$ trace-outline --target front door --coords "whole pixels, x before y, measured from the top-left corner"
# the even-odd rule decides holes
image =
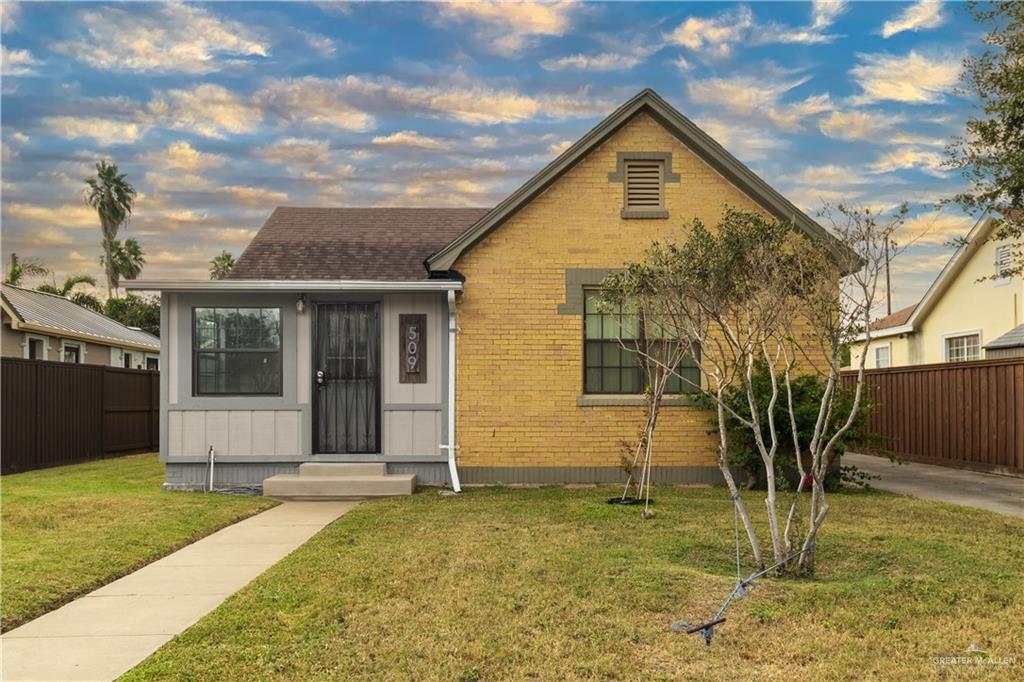
[[[325,303],[316,305],[314,371],[315,390],[314,423],[316,453],[321,454],[380,453],[380,316],[378,303]]]

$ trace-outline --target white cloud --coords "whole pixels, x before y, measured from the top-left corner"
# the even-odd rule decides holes
[[[975,219],[968,216],[932,211],[919,214],[905,221],[897,237],[901,243],[919,245],[944,245],[952,239],[966,235],[974,225]]]
[[[0,31],[7,33],[13,31],[17,26],[21,13],[21,3],[13,0],[4,0],[0,5]]]
[[[4,46],[0,44],[0,72],[4,76],[28,76],[36,74],[35,66],[42,64],[28,50],[22,49],[9,50]]]
[[[287,193],[263,188],[240,186],[228,186],[221,189],[240,203],[246,206],[255,206],[262,207],[287,201],[288,197]]]
[[[662,48],[661,44],[660,45],[639,46],[620,51],[608,51],[592,55],[582,53],[544,60],[541,64],[542,68],[549,71],[568,70],[595,71],[614,71],[631,69],[643,63],[653,54]]]
[[[350,76],[344,79],[324,79],[308,76],[300,78],[270,81],[257,95],[257,99],[265,103],[266,109],[280,120],[289,123],[306,123],[314,125],[326,125],[346,130],[363,131],[371,129],[375,124],[374,117],[351,104],[351,96],[356,89],[347,86],[352,85],[354,77]]]
[[[88,138],[92,139],[101,146],[108,146],[113,144],[132,143],[140,139],[146,131],[146,127],[135,122],[109,118],[86,116],[52,116],[41,119],[42,125],[51,132],[61,137],[72,139]]]
[[[697,118],[694,122],[721,145],[743,161],[748,162],[761,160],[772,156],[785,146],[783,141],[767,132],[763,127],[757,127],[735,122],[725,122],[717,118]]]
[[[884,38],[888,38],[905,31],[918,31],[924,29],[932,29],[940,26],[944,23],[946,18],[943,12],[943,3],[933,0],[920,0],[914,4],[906,6],[900,14],[884,23],[881,32]]]
[[[961,66],[960,59],[954,56],[944,56],[928,57],[912,50],[905,56],[885,54],[859,54],[859,62],[850,72],[862,89],[864,93],[856,99],[860,102],[887,100],[908,103],[934,103],[942,100],[943,94],[952,90],[958,80]]]
[[[327,160],[330,151],[328,141],[305,138],[284,138],[259,148],[255,152],[256,156],[266,161],[288,165],[295,164],[304,164],[308,165],[322,163]]]
[[[227,133],[235,134],[252,132],[258,127],[262,119],[262,113],[258,105],[250,99],[241,97],[220,85],[202,84],[191,90],[169,90],[157,95],[147,106],[146,116],[155,123],[168,128],[188,131],[208,137],[221,138]]]
[[[859,170],[846,166],[831,164],[820,166],[810,166],[798,173],[781,177],[780,179],[797,185],[830,186],[842,186],[862,184],[875,180],[865,177]]]
[[[504,56],[514,56],[535,44],[540,36],[564,36],[571,26],[570,15],[577,3],[569,1],[541,2],[527,1],[506,3],[491,1],[441,3],[436,4],[440,18],[458,21],[473,21],[477,26],[476,38],[485,49]]]
[[[727,78],[693,79],[688,82],[689,99],[699,104],[715,106],[736,115],[751,119],[766,119],[779,128],[792,131],[800,129],[807,118],[832,110],[833,105],[828,94],[813,95],[797,102],[782,102],[783,95],[807,82],[809,77],[786,81],[745,75]]]
[[[53,45],[54,51],[66,54],[97,69],[136,72],[181,72],[195,74],[211,73],[229,64],[239,64],[238,57],[264,57],[268,55],[268,43],[238,22],[218,17],[200,6],[189,4],[171,3],[160,5],[155,12],[145,13],[136,6],[128,10],[115,7],[103,7],[80,12],[75,22],[85,30],[85,36]]]
[[[333,39],[327,36],[310,32],[300,31],[301,35],[309,47],[323,57],[332,57],[336,52],[336,45]]]
[[[748,6],[741,6],[712,17],[689,17],[667,36],[668,40],[694,51],[713,57],[728,57],[735,47],[743,43],[758,45],[777,43],[792,44],[818,44],[832,42],[837,36],[826,32],[840,15],[847,10],[847,2],[840,0],[813,0],[811,14],[811,21],[807,26],[796,27],[770,22],[759,26]]]
[[[376,145],[406,147],[415,147],[427,149],[440,149],[444,148],[444,142],[440,139],[422,135],[413,130],[397,131],[390,135],[373,137],[372,143]]]
[[[220,228],[213,231],[211,235],[217,242],[239,245],[246,245],[256,236],[256,230],[241,228]]]
[[[559,142],[551,144],[548,148],[549,153],[554,156],[558,156],[568,149],[573,144],[573,140],[564,140]]]
[[[79,229],[84,228],[98,228],[98,219],[95,210],[82,203],[66,204],[54,207],[38,205],[20,202],[4,202],[3,207],[4,220],[17,220],[50,227]]]
[[[496,147],[499,141],[497,137],[486,135],[480,135],[472,137],[471,141],[474,146],[481,148],[492,148]]]
[[[609,103],[591,98],[583,92],[577,95],[531,96],[509,88],[497,88],[465,79],[457,79],[438,85],[409,85],[386,78],[371,79],[354,76],[332,79],[309,76],[295,79],[271,81],[257,96],[257,100],[265,102],[270,113],[285,121],[295,123],[305,122],[361,131],[371,128],[376,122],[367,111],[406,115],[411,114],[439,116],[475,125],[518,122],[542,117],[555,118],[587,117],[604,113],[612,107]],[[352,101],[359,101],[359,110],[352,106]]]
[[[179,141],[170,144],[167,148],[148,153],[142,157],[142,161],[160,170],[170,170],[188,173],[199,173],[209,169],[223,166],[227,159],[221,155],[203,152],[192,147],[188,141]]]
[[[724,57],[731,53],[733,45],[745,39],[748,30],[754,26],[753,14],[748,7],[741,6],[736,9],[721,14],[712,18],[689,17],[665,38],[670,41],[694,51],[706,53],[715,56]]]
[[[939,177],[943,177],[947,172],[943,169],[944,156],[940,153],[935,151],[918,149],[911,147],[902,147],[882,154],[870,167],[872,172],[879,173],[891,172],[897,170],[918,168],[925,173]]]
[[[889,115],[878,112],[864,111],[841,111],[837,110],[830,113],[819,121],[819,129],[825,135],[835,139],[848,140],[862,140],[878,142],[887,142],[897,124],[903,121],[902,117]]]

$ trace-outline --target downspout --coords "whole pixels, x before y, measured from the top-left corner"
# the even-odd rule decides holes
[[[447,293],[448,311],[448,369],[447,422],[447,437],[448,443],[440,446],[448,451],[448,463],[452,488],[456,492],[462,492],[456,464],[456,454],[455,421],[456,399],[455,385],[456,373],[456,343],[457,325],[455,295],[455,291],[449,289]]]

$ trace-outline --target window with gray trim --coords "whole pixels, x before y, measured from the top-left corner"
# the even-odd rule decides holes
[[[193,394],[197,396],[224,395],[282,395],[281,308],[196,307],[193,311]]]
[[[638,351],[642,349],[649,351],[655,343],[669,343],[650,333],[642,318],[635,309],[623,304],[611,311],[598,309],[599,290],[584,290],[584,394],[641,394],[645,389],[644,357]],[[669,379],[666,394],[696,393],[700,382],[700,374],[697,365],[697,349],[676,371],[687,381],[675,375]]]

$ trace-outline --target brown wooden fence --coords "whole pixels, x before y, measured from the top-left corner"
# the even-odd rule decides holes
[[[96,365],[75,364],[4,357],[0,362],[0,470],[4,474],[158,449],[159,429],[159,373],[154,371],[126,369]]]
[[[1024,357],[967,362],[921,365],[866,371],[867,394],[874,404],[869,420],[869,430],[881,437],[882,445],[904,459],[981,470],[1024,474]],[[855,373],[844,373],[843,380],[847,385],[855,384]]]

